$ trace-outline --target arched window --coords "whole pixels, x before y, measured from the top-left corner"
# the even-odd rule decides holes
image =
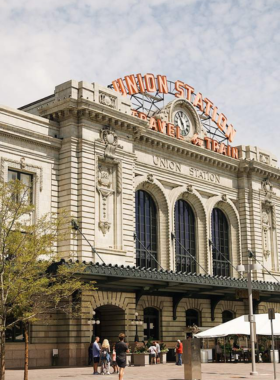
[[[187,327],[195,325],[198,326],[200,326],[200,315],[198,311],[193,309],[188,309],[186,312],[186,325]]]
[[[157,260],[157,212],[155,203],[150,195],[146,192],[142,190],[136,191],[135,200],[136,226],[136,265],[141,267],[150,268],[157,268],[157,264],[153,257]]]
[[[160,339],[159,334],[159,311],[153,307],[149,307],[144,309],[144,339],[147,340],[151,338],[156,340]]]
[[[225,215],[219,208],[214,208],[212,212],[212,240],[213,246],[212,244],[213,266],[213,275],[217,275],[228,276],[230,275],[230,269],[228,261],[226,261],[230,259],[229,254],[229,240],[228,223]]]
[[[230,321],[235,318],[234,313],[232,311],[226,310],[222,312],[222,322],[224,323]]]
[[[190,255],[195,256],[195,217],[190,205],[184,200],[181,199],[176,202],[175,207],[175,234],[176,238],[175,242],[176,262],[176,270],[179,271],[196,273],[196,262],[192,259]]]

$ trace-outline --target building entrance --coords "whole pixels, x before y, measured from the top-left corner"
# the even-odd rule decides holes
[[[94,326],[93,335],[99,336],[102,344],[104,339],[108,339],[111,345],[118,341],[118,335],[125,332],[125,314],[124,310],[116,306],[112,305],[105,305],[95,309],[96,314],[95,316],[100,322],[100,324]]]
[[[144,339],[147,340],[152,338],[153,339],[157,340],[160,338],[159,335],[159,312],[157,309],[150,307],[144,309]]]

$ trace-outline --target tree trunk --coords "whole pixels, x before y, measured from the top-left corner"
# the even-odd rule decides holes
[[[25,323],[24,329],[25,343],[25,356],[24,373],[24,380],[28,380],[28,373],[29,355],[29,323]]]
[[[1,361],[0,376],[0,380],[5,380],[5,330],[3,324],[1,327],[1,337],[0,335],[1,342],[0,346],[1,348],[1,352],[0,357]]]

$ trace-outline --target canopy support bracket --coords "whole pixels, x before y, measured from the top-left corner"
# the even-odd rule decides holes
[[[174,321],[177,320],[177,309],[179,304],[184,297],[184,295],[177,295],[179,296],[174,296],[172,297],[173,305],[173,319]]]
[[[211,321],[214,321],[215,319],[215,311],[216,307],[220,300],[222,300],[222,298],[217,296],[213,296],[210,298],[211,314]]]

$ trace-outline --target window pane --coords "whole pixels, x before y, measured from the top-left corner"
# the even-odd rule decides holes
[[[175,205],[175,231],[176,239],[175,243],[176,261],[176,270],[189,273],[189,272],[196,273],[196,262],[191,256],[196,257],[195,240],[195,221],[194,214],[191,207],[186,201],[182,200],[178,200]]]
[[[140,190],[136,192],[135,198],[135,202],[136,232],[137,237],[136,242],[136,266],[146,267],[157,268],[157,264],[155,260],[157,257],[157,215],[155,203],[150,195],[144,191]]]
[[[211,219],[212,223],[212,239],[213,247],[212,245],[213,265],[213,275],[228,276],[230,275],[230,269],[228,261],[229,259],[229,253],[228,230],[228,225],[226,217],[224,213],[218,208],[213,208]]]
[[[17,172],[16,172],[9,170],[8,173],[8,181],[15,180],[17,179]]]
[[[19,197],[21,199],[16,199],[14,200],[18,202],[21,201],[28,203],[32,203],[33,201],[32,197],[33,197],[32,191],[33,175],[13,170],[8,170],[8,180],[15,180],[17,179],[21,181],[24,186],[24,188],[21,193]]]

